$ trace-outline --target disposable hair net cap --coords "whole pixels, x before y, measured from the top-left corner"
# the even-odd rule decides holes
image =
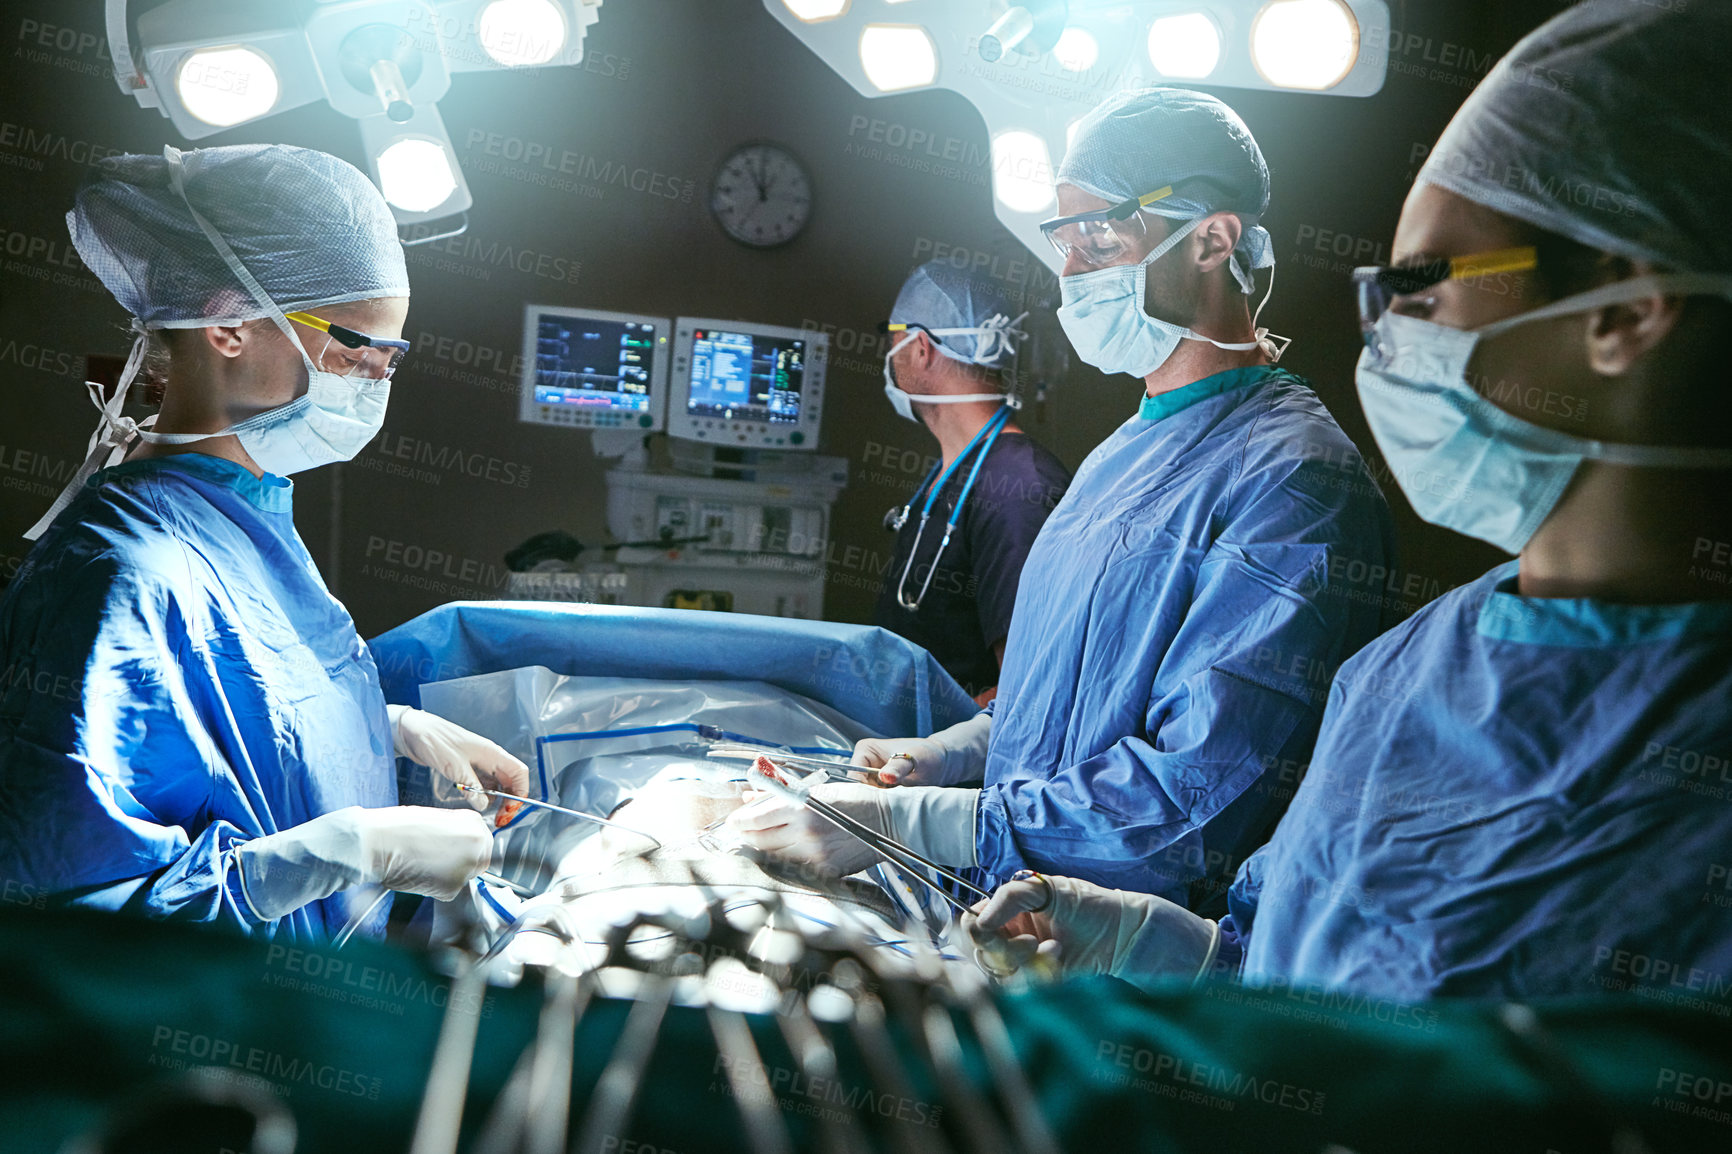
[[[1260,222],[1270,202],[1270,174],[1259,147],[1239,115],[1217,98],[1191,90],[1157,87],[1118,92],[1084,117],[1057,172],[1057,183],[1068,183],[1114,204],[1171,186],[1174,194],[1148,206],[1146,211],[1172,219],[1193,220],[1217,212],[1234,212],[1245,226],[1231,266],[1242,291],[1252,291],[1251,271],[1275,265],[1273,240]]]
[[[270,304],[254,300],[193,217],[188,204],[211,224],[283,313],[348,301],[410,295],[406,266],[393,216],[378,189],[353,165],[320,151],[283,145],[247,144],[184,151],[165,148],[163,156],[131,154],[111,157],[98,164],[96,177],[80,190],[67,220],[73,243],[85,263],[144,329],[192,327],[270,316]],[[182,168],[185,197],[171,185],[170,167],[177,155]]]
[[[1605,252],[1697,272],[1732,272],[1732,183],[1732,75],[1726,67],[1732,48],[1732,5],[1712,2],[1661,8],[1591,0],[1550,20],[1515,46],[1469,97],[1444,132],[1417,178],[1509,216]]]
[[[945,261],[933,260],[916,268],[907,278],[891,311],[891,323],[917,323],[939,333],[938,352],[951,359],[995,369],[1008,368],[1017,352],[1015,342],[1025,335],[1016,325],[1026,313],[1012,317],[1010,305],[1002,291]],[[950,332],[946,330],[980,330],[972,332]]]

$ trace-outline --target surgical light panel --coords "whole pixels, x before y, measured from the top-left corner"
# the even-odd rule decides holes
[[[174,86],[177,96],[190,114],[208,125],[227,127],[266,115],[275,107],[281,92],[275,68],[264,54],[245,46],[233,45],[194,51],[183,58],[175,72]]]
[[[567,38],[565,19],[556,5],[549,0],[492,0],[482,11],[478,21],[478,36],[484,50],[493,60],[507,67],[521,67],[545,64],[559,54]]]
[[[1257,14],[1251,29],[1251,58],[1258,71],[1269,83],[1278,87],[1317,91],[1333,88],[1349,75],[1358,59],[1360,43],[1359,26],[1351,11],[1339,0],[1272,0]]]
[[[992,139],[991,152],[994,191],[999,201],[1012,211],[1029,214],[1042,213],[1055,203],[1053,168],[1047,144],[1042,136],[1025,130],[1010,130],[998,134]]]
[[[1151,23],[1147,43],[1149,59],[1164,78],[1201,80],[1211,76],[1219,65],[1222,53],[1221,33],[1214,20],[1204,13],[1195,12],[1158,18]]]
[[[454,162],[442,142],[420,137],[404,137],[390,144],[378,155],[377,164],[381,189],[388,202],[399,209],[414,213],[429,213],[443,205],[458,188]]]
[[[455,73],[583,63],[586,29],[598,22],[602,0],[258,0],[103,0],[115,84],[143,108],[158,108],[186,140],[201,140],[229,128],[321,101],[357,124],[369,172],[388,200],[400,228],[413,230],[414,244],[463,231],[473,201],[438,109]],[[832,0],[845,12],[848,0]]]
[[[859,44],[860,64],[870,82],[882,92],[894,92],[931,85],[938,75],[938,59],[936,46],[926,28],[916,25],[872,24],[862,31]]]

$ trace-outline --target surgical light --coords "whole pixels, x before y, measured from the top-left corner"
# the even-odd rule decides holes
[[[1202,13],[1190,13],[1156,19],[1149,29],[1148,52],[1151,63],[1166,78],[1202,79],[1212,75],[1220,62],[1222,47],[1220,31],[1210,17]]]
[[[1339,0],[1272,0],[1257,14],[1251,29],[1251,57],[1259,73],[1270,83],[1279,87],[1319,91],[1336,86],[1351,72],[1359,56],[1359,26],[1351,11]]]
[[[385,194],[400,227],[414,232],[404,243],[421,243],[462,232],[473,200],[437,106],[459,73],[582,63],[584,40],[606,0],[279,0],[255,3],[216,0],[102,0],[116,85],[142,107],[159,109],[184,139],[197,141],[238,125],[321,102],[357,124],[370,175]]]
[[[936,46],[925,29],[920,26],[873,24],[862,30],[859,45],[860,63],[869,81],[882,92],[898,91],[930,85],[937,78],[938,66]]]
[[[1068,27],[1061,35],[1053,50],[1053,54],[1063,68],[1073,72],[1086,72],[1094,66],[1099,57],[1099,45],[1095,37],[1086,30],[1079,27]]]
[[[1011,211],[1030,214],[1043,212],[1054,203],[1054,173],[1046,142],[1040,135],[1022,130],[1009,130],[992,138],[991,150],[995,196]]]
[[[1388,0],[1076,0],[902,0],[858,0],[844,8],[833,0],[819,22],[801,19],[819,0],[759,0],[767,15],[828,64],[860,96],[876,98],[917,88],[940,88],[959,94],[977,110],[986,130],[976,151],[962,144],[945,153],[956,165],[930,169],[935,178],[992,181],[991,206],[999,222],[1055,273],[1063,266],[1029,206],[1050,203],[1051,180],[1082,116],[1121,89],[1170,84],[1285,92],[1293,100],[1364,98],[1378,93],[1388,76],[1392,27]],[[1329,53],[1320,77],[1295,76],[1293,67],[1261,67],[1252,61],[1252,25],[1264,10],[1263,37],[1294,35],[1291,56],[1322,48]],[[1293,15],[1312,25],[1302,37],[1290,32]],[[1054,171],[1041,180],[1030,179],[1033,170],[1049,162]],[[984,38],[998,35],[996,62]],[[1329,86],[1309,90],[1292,86],[1298,81]],[[1031,148],[1030,136],[1043,142],[1044,150]],[[1283,46],[1265,45],[1265,57]],[[1350,48],[1341,52],[1342,29]]]
[[[849,6],[851,0],[783,0],[788,10],[799,19],[808,23],[833,19],[845,13]]]
[[[387,146],[378,156],[377,165],[381,189],[387,201],[397,208],[413,213],[428,213],[445,203],[457,189],[458,183],[451,158],[442,143],[427,138],[405,137]]]
[[[492,0],[482,12],[478,22],[478,33],[482,47],[493,60],[508,67],[519,67],[543,64],[555,57],[564,46],[566,38],[565,20],[556,5],[549,0]]]
[[[255,50],[240,45],[194,51],[181,62],[175,74],[175,91],[190,115],[207,124],[222,127],[232,126],[267,114],[276,105],[280,92],[278,77],[269,59]]]

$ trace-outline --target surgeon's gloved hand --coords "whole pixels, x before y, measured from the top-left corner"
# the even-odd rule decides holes
[[[857,742],[852,759],[854,765],[876,770],[879,781],[888,786],[948,786],[980,781],[984,778],[986,751],[991,728],[991,715],[983,713],[936,733],[929,738],[868,738]]]
[[[974,789],[905,787],[892,790],[851,783],[828,783],[815,786],[810,793],[878,832],[884,833],[921,856],[951,868],[977,865],[975,827],[980,791]],[[745,842],[763,851],[814,867],[828,876],[846,876],[882,860],[877,852],[810,809],[777,796],[747,793],[747,805],[731,814],[727,822]]]
[[[1174,977],[1196,980],[1212,967],[1221,936],[1218,924],[1157,896],[1103,888],[1081,880],[1037,875],[1033,879],[1009,881],[962,919],[962,928],[978,945],[1000,935],[1010,936],[1009,951],[1023,963],[1037,954],[1058,960],[1066,974],[1083,975],[1109,974],[1145,988]]]
[[[426,711],[400,706],[389,706],[396,753],[428,767],[449,782],[459,786],[483,787],[523,796],[527,794],[529,780],[527,766],[496,743],[438,715]],[[496,825],[503,827],[517,814],[520,803],[504,802],[496,817]],[[482,794],[463,792],[461,797],[476,810],[486,810],[490,800]]]
[[[391,806],[378,808],[346,807],[280,832],[249,840],[232,850],[245,899],[259,918],[272,921],[314,901],[355,885],[376,884],[388,889],[451,900],[490,862],[493,835],[484,817],[472,811],[413,806]]]
[[[853,874],[882,860],[881,855],[854,836],[799,802],[766,792],[748,791],[742,796],[745,804],[728,815],[727,824],[745,843],[767,854],[805,865],[830,878]],[[877,787],[853,783],[827,783],[815,785],[809,793],[879,833],[892,832],[886,791]]]

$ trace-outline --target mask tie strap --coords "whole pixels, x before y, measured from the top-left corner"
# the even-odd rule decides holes
[[[138,434],[140,425],[122,414],[131,385],[141,368],[148,349],[148,334],[139,320],[133,317],[131,324],[135,339],[111,397],[104,401],[101,386],[95,382],[85,381],[87,393],[100,415],[98,424],[88,440],[86,459],[69,480],[48,510],[23,535],[27,540],[37,541],[81,491],[96,472],[117,463]],[[145,424],[155,423],[152,416]]]

